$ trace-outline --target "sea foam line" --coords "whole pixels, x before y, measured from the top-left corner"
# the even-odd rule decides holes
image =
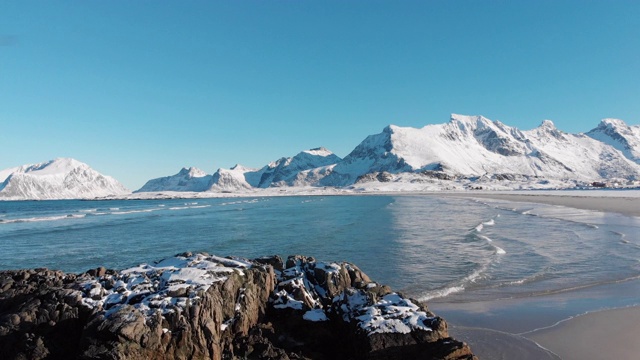
[[[477,232],[481,232],[484,228],[484,226],[493,226],[495,225],[495,221],[494,219],[490,219],[490,220],[483,222],[479,224],[474,228]]]
[[[489,263],[483,264],[480,268],[475,270],[470,274],[465,277],[461,280],[459,285],[452,286],[446,287],[442,289],[430,291],[421,297],[420,298],[421,301],[427,301],[432,299],[437,298],[445,297],[452,294],[464,291],[465,289],[465,284],[471,284],[476,282],[488,268]]]
[[[54,221],[68,219],[78,219],[83,218],[87,215],[85,214],[78,215],[74,214],[67,215],[56,216],[44,217],[23,218],[15,219],[4,219],[0,220],[0,223],[8,224],[9,223],[20,223],[37,222]]]
[[[506,254],[506,251],[493,243],[493,240],[486,236],[482,235],[476,235],[481,239],[482,239],[486,241],[495,249],[495,253],[499,255],[503,255]]]
[[[174,207],[170,207],[169,210],[180,210],[191,209],[206,208],[212,206],[210,205],[193,205],[189,206],[184,206]]]

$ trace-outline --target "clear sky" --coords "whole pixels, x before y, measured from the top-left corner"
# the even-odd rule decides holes
[[[537,127],[543,119],[552,119],[560,130],[583,133],[595,127],[603,117],[616,117],[634,125],[640,122],[640,1],[480,1],[244,1],[4,1],[0,1],[0,169],[62,157],[73,157],[116,179],[134,191],[151,178],[175,174],[184,166],[195,166],[209,172],[238,163],[253,167],[321,145],[344,157],[368,135],[378,133],[388,124],[417,127],[449,121],[450,113],[481,115],[525,130]]]

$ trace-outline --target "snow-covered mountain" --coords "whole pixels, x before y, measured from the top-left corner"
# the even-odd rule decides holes
[[[110,176],[103,175],[92,169],[88,165],[71,158],[59,158],[48,162],[32,165],[26,165],[0,171],[0,199],[7,200],[23,200],[30,199],[34,200],[51,199],[83,199],[126,194],[131,192]]]
[[[232,192],[248,190],[256,188],[262,188],[286,186],[306,186],[315,184],[328,173],[326,168],[335,164],[341,160],[340,158],[327,149],[321,147],[303,151],[292,157],[284,157],[259,169],[245,167],[239,164],[229,169],[220,168],[212,175],[206,175],[203,171],[192,168],[184,168],[176,175],[150,180],[141,188],[134,192],[185,191],[200,192],[204,191],[221,192]]]
[[[241,192],[259,188],[324,186],[339,187],[368,183],[408,182],[413,183],[406,189],[425,188],[428,181],[430,188],[448,188],[452,181],[478,182],[510,180],[525,184],[535,182],[553,184],[583,184],[613,179],[640,180],[640,126],[627,126],[622,120],[604,119],[598,127],[585,134],[570,134],[557,129],[552,121],[545,120],[535,129],[524,131],[484,117],[452,114],[449,122],[417,128],[388,125],[381,133],[368,136],[343,160],[323,147],[301,152],[295,156],[277,160],[259,169],[247,168],[237,165],[230,169],[220,169],[211,176],[200,175],[203,181],[188,191]],[[185,191],[187,186],[178,186],[175,178],[183,172],[156,186],[146,186],[137,191]],[[205,187],[204,179],[211,179]],[[454,188],[466,187],[458,183]]]
[[[640,125],[633,126],[629,126],[619,119],[603,119],[597,127],[585,134],[595,139],[610,145],[619,150],[628,158],[640,164]]]
[[[385,172],[392,174],[410,172],[436,171],[468,177],[507,174],[554,179],[570,179],[588,181],[613,178],[640,179],[640,166],[615,147],[584,134],[568,134],[557,129],[552,122],[547,120],[534,130],[524,131],[506,125],[498,121],[492,121],[481,116],[466,116],[453,114],[450,121],[444,124],[428,125],[420,129],[407,127],[388,126],[379,134],[369,136],[338,164],[318,183],[328,186],[343,186],[352,184],[365,174]]]
[[[144,186],[134,192],[175,191],[187,191],[198,192],[208,190],[211,184],[212,176],[197,168],[193,167],[183,168],[175,175],[158,178],[147,181]]]
[[[303,151],[292,157],[284,157],[259,169],[246,168],[238,165],[229,170],[220,168],[214,175],[210,191],[233,191],[245,189],[290,186],[307,186],[314,185],[328,173],[328,169],[342,159],[325,148],[321,147]]]
[[[220,168],[214,173],[208,190],[218,192],[233,192],[241,190],[248,190],[252,188],[252,186],[247,180],[247,174],[255,174],[259,170],[244,167],[240,165],[236,165],[230,169],[226,169]]]
[[[342,159],[323,147],[300,152],[293,157],[287,158],[282,158],[269,164],[258,171],[260,176],[258,184],[254,182],[250,184],[255,187],[265,188],[275,186],[307,185],[305,181],[306,176],[300,174],[310,170],[320,168],[338,163]]]

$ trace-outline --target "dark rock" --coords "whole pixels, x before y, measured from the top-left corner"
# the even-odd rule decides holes
[[[266,265],[271,265],[275,270],[282,271],[284,268],[284,263],[283,259],[279,256],[277,255],[273,255],[275,256],[270,256],[260,257],[253,260],[256,262]]]
[[[309,256],[289,256],[284,266],[282,258],[275,256],[246,261],[233,258],[220,258],[202,254],[184,253],[169,261],[172,265],[168,267],[147,265],[121,272],[99,268],[78,275],[43,269],[0,272],[0,351],[3,359],[333,359],[474,359],[466,344],[449,338],[445,321],[428,311],[424,305],[395,293],[388,287],[375,283],[352,263],[322,263]],[[388,327],[377,328],[360,315],[379,310]],[[384,307],[391,302],[404,315],[394,318],[387,316]],[[174,269],[180,263],[191,269],[182,273]],[[412,317],[411,323],[402,316]],[[418,327],[406,327],[414,322]],[[405,329],[399,332],[394,327]]]

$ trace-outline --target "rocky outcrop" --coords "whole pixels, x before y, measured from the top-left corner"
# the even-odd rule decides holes
[[[79,275],[41,269],[0,272],[0,352],[4,359],[351,359],[474,359],[467,345],[449,338],[445,321],[431,313],[423,304],[393,292],[389,287],[373,282],[352,263],[323,263],[307,257],[293,256],[284,261],[276,256],[250,260],[186,253],[158,262],[120,271],[98,268]]]

